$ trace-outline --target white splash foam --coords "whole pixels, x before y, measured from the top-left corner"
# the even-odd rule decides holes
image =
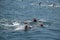
[[[48,25],[44,25],[44,27],[48,27]]]
[[[24,30],[24,25],[21,25],[19,26],[14,29],[15,31],[20,30]]]
[[[60,5],[56,5],[55,7],[60,7]]]
[[[60,7],[60,4],[49,4],[51,5],[46,4],[42,4],[39,6],[46,7]]]
[[[14,27],[15,26],[20,24],[17,22],[13,22]]]
[[[5,24],[1,24],[1,25],[8,26],[15,26],[13,25]]]
[[[26,21],[23,22],[25,23],[29,23],[33,21],[28,20]]]
[[[3,24],[5,27],[5,29],[10,30],[14,30],[15,31],[20,30],[24,30],[25,25],[20,25],[22,24],[17,25],[13,24],[15,25]]]
[[[19,26],[21,24],[17,22],[13,22],[12,24],[6,23],[7,24],[2,24],[0,25],[9,26]]]
[[[21,25],[19,26],[14,29],[15,31],[20,30],[24,30],[25,29],[25,25]],[[32,26],[30,25],[27,26],[32,28]]]
[[[52,7],[55,5],[53,4],[49,5],[46,6]]]
[[[42,7],[53,7],[54,5],[55,4],[46,5],[48,4],[41,4]]]
[[[41,19],[38,21],[47,22],[46,20],[42,19]]]

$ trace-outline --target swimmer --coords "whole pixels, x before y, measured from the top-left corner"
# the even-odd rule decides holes
[[[43,28],[44,28],[44,24],[42,23],[40,23],[39,26]]]
[[[28,26],[26,25],[25,27],[25,31],[27,31],[28,30]]]
[[[27,31],[32,28],[27,25],[25,25],[25,29],[24,27],[25,31]]]
[[[40,26],[43,26],[43,24],[40,24]]]
[[[39,2],[39,5],[41,5],[41,2]]]
[[[33,22],[37,22],[37,18],[36,20],[34,17]]]

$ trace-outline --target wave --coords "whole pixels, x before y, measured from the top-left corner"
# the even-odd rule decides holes
[[[3,24],[0,25],[9,26],[16,26],[20,24],[18,22],[14,22],[11,24],[7,23]]]
[[[24,30],[25,26],[24,22],[28,22],[28,26],[33,28],[32,29],[36,28],[35,27],[39,28],[40,26],[40,23],[43,23],[44,27],[48,27],[51,23],[44,19],[39,19],[37,23],[35,23],[30,20],[25,21],[21,22],[22,21],[18,22],[16,19],[16,21],[12,20],[14,21],[10,20],[11,21],[5,20],[8,21],[8,22],[3,23],[5,22],[1,23],[0,21],[0,25],[4,26],[5,29],[13,31]],[[37,27],[38,25],[39,27]]]
[[[25,25],[21,25],[19,26],[14,29],[15,31],[20,30],[24,30]]]
[[[55,7],[60,7],[60,5],[56,5]]]
[[[5,29],[13,31],[22,30],[24,30],[25,26],[25,24],[22,24],[18,22],[12,22],[12,24],[0,24],[3,25]],[[33,26],[29,25],[27,26],[31,27]]]
[[[57,5],[52,4],[48,5],[40,5],[43,7],[60,7],[60,5]]]
[[[41,19],[38,21],[47,22],[47,20],[43,19]]]
[[[42,4],[39,6],[44,7],[60,7],[60,4]],[[33,5],[34,7],[34,5],[38,6],[40,4],[32,3],[29,5]]]

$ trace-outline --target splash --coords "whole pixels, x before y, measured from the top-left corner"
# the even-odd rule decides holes
[[[15,31],[20,30],[24,30],[25,25],[20,25],[18,26],[14,29]]]
[[[41,19],[38,21],[47,22],[47,20]]]
[[[27,22],[28,23],[28,27],[31,27],[32,29],[36,27],[38,28],[35,29],[39,28],[37,27],[38,25],[40,28],[40,24],[43,24],[45,26],[43,27],[48,27],[49,26],[49,22],[48,21],[44,19],[40,19],[40,21],[39,19],[37,23],[32,22],[34,21],[28,20],[21,22],[22,21],[18,22],[16,19],[15,21],[13,20],[14,21],[10,20],[11,21],[5,20],[7,21],[9,21],[1,24],[2,25],[3,25],[5,29],[12,31],[19,31],[17,30],[21,31],[19,30],[24,30],[26,24],[23,23]]]
[[[9,26],[18,26],[20,24],[18,22],[14,22],[10,24],[8,23],[2,24],[0,25]]]
[[[55,7],[60,7],[60,5],[56,5]]]
[[[20,24],[17,22],[13,22],[14,27],[15,26]]]

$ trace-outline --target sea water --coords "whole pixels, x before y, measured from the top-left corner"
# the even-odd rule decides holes
[[[0,0],[0,40],[60,40],[60,0]],[[27,31],[24,31],[24,28],[25,24],[24,26],[23,22],[29,20],[27,21],[32,21],[33,18],[37,18],[36,19],[44,22],[44,27],[42,27],[38,25],[32,25],[35,23],[31,23],[33,24],[29,26],[32,26],[32,29]],[[39,2],[41,2],[41,5],[39,5]],[[55,6],[51,5],[54,4],[55,4]],[[37,22],[36,24],[38,24]]]

